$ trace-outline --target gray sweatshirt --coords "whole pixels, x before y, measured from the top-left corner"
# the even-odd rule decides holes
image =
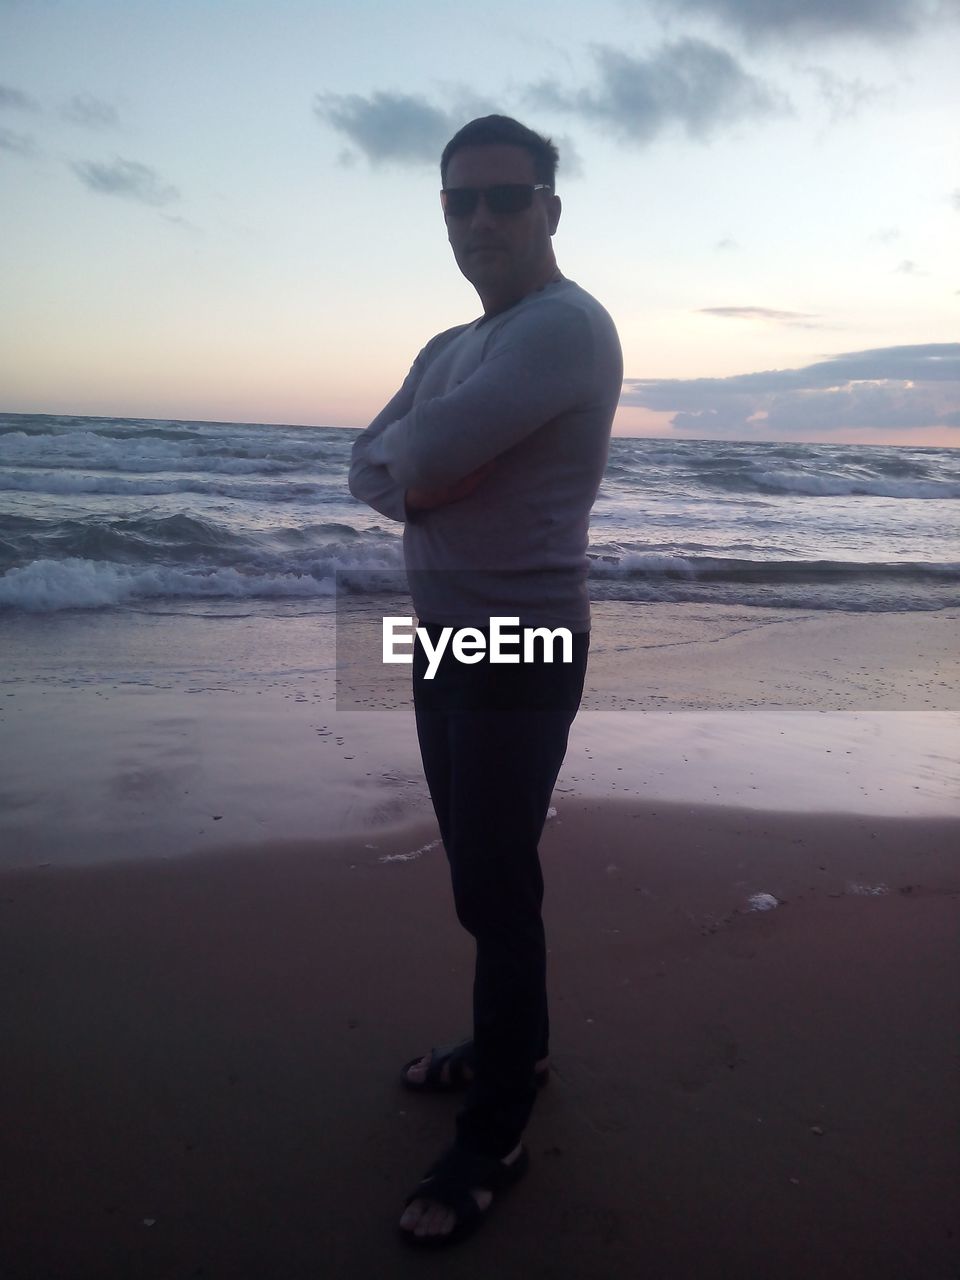
[[[414,605],[420,621],[459,626],[487,626],[491,616],[517,616],[522,624],[589,630],[590,612],[586,583],[589,516],[604,470],[612,421],[622,385],[622,354],[613,321],[601,305],[574,282],[562,278],[527,296],[508,310],[441,332],[420,351],[399,391],[354,443],[348,484],[354,496],[390,518],[404,522],[404,556]],[[404,498],[406,488],[434,488],[455,482],[492,459],[493,469],[468,497],[428,510],[406,512]]]

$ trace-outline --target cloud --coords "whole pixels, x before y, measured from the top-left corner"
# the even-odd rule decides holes
[[[740,247],[737,241],[729,237],[724,237],[715,243],[714,248],[719,251],[734,250]]]
[[[446,142],[469,120],[489,114],[507,114],[502,107],[463,88],[453,88],[453,106],[440,108],[421,97],[391,92],[378,92],[366,97],[358,95],[316,94],[313,110],[317,117],[343,136],[374,165],[390,162],[404,165],[437,167]],[[564,177],[575,178],[583,175],[583,162],[573,139],[565,135],[553,138],[560,154],[557,171]],[[358,152],[347,147],[339,153],[338,162],[344,167],[352,167]]]
[[[607,45],[593,49],[601,80],[596,90],[580,89],[572,93],[554,82],[544,81],[529,90],[528,97],[539,106],[573,112],[635,145],[645,145],[671,126],[681,126],[691,138],[706,139],[723,126],[742,120],[790,113],[789,100],[772,86],[747,73],[731,53],[699,39],[685,38],[663,45],[646,57],[631,56]]]
[[[820,318],[815,315],[806,313],[798,313],[761,307],[726,307],[699,308],[700,313],[727,318],[770,321],[783,324],[789,327],[812,328],[823,327],[815,322]]]
[[[928,389],[912,386],[892,386],[876,383],[860,383],[846,389],[794,392],[773,398],[766,410],[765,428],[777,432],[808,430],[828,431],[839,428],[857,428],[903,430],[945,425],[937,398]]]
[[[76,95],[61,107],[61,115],[70,122],[96,130],[114,127],[119,123],[119,118],[116,110],[113,106],[89,93],[81,93]]]
[[[0,85],[0,109],[9,109],[36,112],[41,110],[39,103],[28,95],[21,91],[5,85]]]
[[[882,228],[870,237],[871,240],[876,240],[884,244],[888,244],[899,238],[902,233],[898,228]]]
[[[93,162],[74,162],[71,166],[82,182],[96,192],[133,199],[152,206],[160,206],[179,200],[180,193],[176,187],[164,183],[155,170],[141,163],[117,157],[110,165]]]
[[[574,179],[583,177],[585,172],[584,164],[578,149],[570,135],[550,135],[559,152],[559,159],[557,165],[558,182],[564,178]]]
[[[903,429],[960,425],[960,343],[898,346],[838,354],[796,370],[773,370],[718,379],[625,379],[621,403],[674,414],[670,425],[677,431],[705,435],[735,431],[749,435],[765,431],[827,431],[839,428]]]
[[[915,276],[927,274],[921,271],[916,262],[909,260],[902,260],[899,265],[895,268],[895,273]]]
[[[954,208],[958,211],[960,211],[960,188],[956,188],[951,194],[951,202]]]
[[[774,40],[821,39],[839,37],[859,37],[883,41],[915,35],[924,28],[955,16],[957,12],[956,0],[655,0],[657,7],[674,15],[678,13],[704,14],[714,18],[750,40]]]
[[[800,69],[816,80],[818,89],[829,110],[831,122],[836,123],[855,117],[863,106],[891,96],[891,90],[867,84],[860,79],[846,80],[829,69],[821,66],[807,66]]]
[[[37,154],[36,144],[32,136],[15,132],[4,128],[0,128],[0,150],[27,157],[33,156]]]
[[[366,98],[358,95],[316,94],[313,107],[315,114],[362,152],[373,165],[388,162],[437,165],[444,146],[452,135],[465,121],[419,97],[391,92],[377,92]]]

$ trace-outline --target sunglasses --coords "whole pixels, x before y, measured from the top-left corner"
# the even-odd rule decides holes
[[[445,215],[457,218],[467,217],[473,214],[477,208],[482,196],[491,214],[515,214],[530,208],[536,190],[551,190],[550,184],[497,184],[485,188],[463,187],[446,188],[441,190],[441,203]]]

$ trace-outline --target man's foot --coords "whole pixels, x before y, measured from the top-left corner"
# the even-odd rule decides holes
[[[468,1084],[473,1078],[473,1071],[468,1062],[469,1055],[458,1051],[463,1046],[459,1046],[441,1058],[439,1073],[434,1079],[433,1087],[440,1091],[456,1089],[461,1084]],[[421,1059],[408,1065],[404,1071],[405,1083],[414,1088],[423,1088],[427,1079],[433,1053],[429,1053]],[[549,1072],[549,1057],[544,1057],[535,1064],[538,1085],[544,1083]],[[431,1051],[439,1054],[444,1051]]]
[[[445,1204],[432,1200],[426,1196],[412,1200],[405,1210],[399,1222],[400,1229],[418,1240],[435,1237],[445,1237],[450,1235],[458,1225],[458,1217],[455,1211]],[[479,1187],[470,1191],[482,1215],[488,1210],[493,1200],[493,1193],[485,1188]],[[508,1170],[523,1154],[523,1144],[519,1142],[515,1149],[502,1159],[501,1164]]]

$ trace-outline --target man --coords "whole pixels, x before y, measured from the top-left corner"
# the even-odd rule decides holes
[[[406,1064],[402,1083],[420,1091],[469,1084],[454,1143],[409,1198],[399,1227],[409,1243],[437,1245],[461,1239],[486,1215],[495,1194],[523,1175],[529,1159],[520,1138],[548,1069],[548,1025],[539,838],[583,689],[591,616],[586,588],[589,515],[605,466],[610,430],[622,383],[622,357],[614,324],[599,303],[558,271],[552,243],[562,208],[554,187],[558,154],[553,144],[509,117],[491,116],[470,122],[450,140],[441,158],[442,208],[457,266],[479,293],[484,315],[434,337],[418,355],[401,389],[353,446],[350,492],[383,514],[404,522],[404,552],[416,613],[434,643],[442,626],[488,628],[493,617],[518,618],[521,626],[565,627],[572,635],[571,662],[464,665],[447,652],[435,678],[428,680],[422,647],[414,651],[414,704],[423,764],[450,867],[458,919],[476,940],[473,1039]]]

